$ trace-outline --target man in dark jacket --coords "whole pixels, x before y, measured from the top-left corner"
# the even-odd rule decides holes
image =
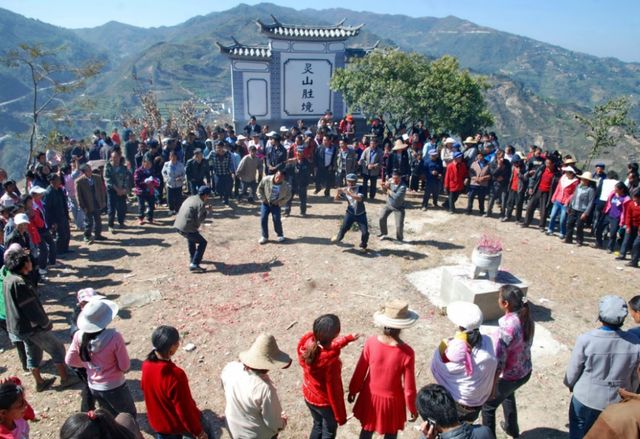
[[[189,197],[183,202],[176,217],[174,225],[179,234],[186,238],[188,242],[188,248],[190,259],[189,270],[193,272],[199,272],[206,271],[200,265],[207,246],[207,240],[200,234],[199,229],[206,217],[207,213],[207,208],[205,204],[211,193],[211,189],[207,186],[199,186],[197,194]]]
[[[425,185],[422,203],[422,210],[427,210],[428,202],[430,198],[432,198],[434,207],[438,207],[438,199],[442,186],[444,171],[440,157],[437,149],[432,149],[428,151],[428,155],[422,159],[422,166],[425,177]]]
[[[288,216],[290,212],[293,198],[296,194],[299,196],[300,204],[300,213],[302,217],[306,216],[307,200],[307,193],[311,169],[311,164],[305,157],[305,145],[298,145],[297,148],[295,145],[291,148],[296,147],[296,159],[293,169],[292,190],[292,196],[287,203],[285,209],[285,216]]]
[[[546,229],[548,207],[550,203],[553,192],[560,176],[555,163],[551,158],[545,159],[545,165],[538,168],[532,178],[529,179],[529,187],[528,191],[530,198],[527,208],[525,220],[521,227],[527,227],[531,224],[535,210],[539,205],[540,211],[540,222],[539,226],[542,231]]]
[[[235,179],[235,167],[232,155],[228,149],[227,149],[229,145],[223,140],[217,140],[215,147],[215,153],[210,155],[210,164],[214,178],[214,184],[217,194],[222,200],[224,205],[229,205],[229,201],[232,191],[233,183]]]
[[[105,240],[101,233],[102,232],[101,213],[105,206],[106,202],[106,197],[104,184],[101,175],[93,174],[90,164],[84,164],[79,168],[83,175],[78,178],[75,182],[78,205],[84,212],[84,241],[90,243],[94,240]],[[92,239],[92,232],[94,232],[94,236]]]
[[[505,214],[501,220],[502,222],[511,221],[514,206],[516,210],[516,221],[521,223],[524,202],[528,185],[528,179],[524,161],[517,155],[511,159],[511,172],[509,178],[507,204]]]
[[[281,143],[281,138],[280,134],[276,133],[270,137],[271,145],[266,148],[265,161],[266,166],[265,167],[266,175],[274,175],[281,167],[281,165],[285,164],[287,160],[287,150]]]
[[[342,188],[338,188],[335,198],[338,201],[342,199],[347,200],[347,209],[341,226],[337,235],[330,240],[335,243],[342,241],[347,231],[349,231],[354,222],[358,224],[361,232],[361,238],[360,247],[362,251],[366,251],[369,235],[367,218],[364,200],[364,194],[361,186],[356,185],[358,177],[354,174],[349,174],[346,178],[347,186]]]
[[[197,195],[199,187],[205,185],[205,179],[209,185],[210,183],[210,178],[209,165],[204,158],[203,153],[201,149],[196,149],[193,153],[193,158],[189,159],[186,164],[185,170],[190,192],[193,195]]]
[[[55,380],[54,378],[44,379],[40,373],[40,367],[43,351],[47,352],[52,358],[61,379],[61,388],[69,387],[79,382],[78,378],[70,376],[65,365],[65,349],[63,343],[52,333],[52,325],[45,311],[37,293],[27,278],[33,269],[30,256],[23,250],[10,253],[5,264],[10,273],[4,280],[4,295],[7,318],[7,330],[12,341],[22,341],[25,345],[27,357],[27,364],[36,382],[36,391],[40,392],[50,387]]]
[[[54,238],[56,243],[57,254],[69,253],[70,230],[67,198],[61,184],[61,180],[59,174],[52,174],[50,177],[50,184],[46,190],[43,199],[45,219]]]
[[[360,159],[359,163],[363,180],[363,189],[366,199],[367,195],[370,199],[374,199],[377,191],[377,181],[380,176],[381,172],[383,156],[383,152],[379,145],[378,137],[372,137],[370,140],[369,146],[364,150]]]
[[[316,169],[315,194],[318,194],[324,186],[324,196],[327,197],[330,195],[330,190],[333,186],[334,180],[335,179],[334,174],[337,148],[333,143],[333,137],[329,134],[327,134],[323,137],[321,145],[316,150],[315,159]]]
[[[507,199],[509,188],[509,182],[511,174],[511,163],[505,159],[505,154],[503,150],[498,150],[496,153],[495,160],[489,164],[489,171],[491,176],[490,191],[490,199],[487,212],[484,216],[491,217],[494,204],[498,199],[500,205],[500,218],[504,218],[506,209]]]

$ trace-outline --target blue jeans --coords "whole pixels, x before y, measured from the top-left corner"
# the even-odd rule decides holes
[[[110,412],[114,417],[121,413],[128,413],[135,418],[137,414],[136,408],[130,391],[126,383],[119,387],[109,390],[100,390],[90,389],[91,393],[100,406],[102,408]]]
[[[255,180],[253,181],[243,181],[241,180],[240,198],[241,197],[247,195],[248,200],[253,200],[255,195],[257,184]]]
[[[119,196],[114,189],[108,189],[107,194],[108,222],[108,227],[113,227],[116,218],[116,216],[119,224],[124,224],[127,210],[126,201],[127,200],[126,195]]]
[[[281,206],[269,204],[261,203],[261,219],[262,237],[268,238],[268,223],[269,215],[272,215],[274,227],[277,237],[283,236],[283,232],[281,218]]]
[[[153,195],[145,193],[137,196],[138,202],[138,218],[143,219],[146,214],[148,220],[152,222],[155,206],[155,200]],[[146,205],[146,210],[144,209]]]
[[[494,399],[486,402],[482,409],[482,424],[490,428],[495,437],[496,426],[495,421],[495,414],[498,407],[502,405],[504,414],[506,431],[508,435],[515,437],[519,437],[519,430],[517,414],[517,410],[515,394],[516,390],[530,380],[531,372],[527,376],[515,381],[507,381],[503,379],[499,379],[497,385]]]
[[[26,363],[28,369],[35,369],[39,368],[42,361],[43,351],[48,353],[51,357],[54,364],[58,365],[65,364],[65,348],[62,342],[49,330],[40,330],[29,335],[21,336],[10,334],[9,335],[12,342],[24,342],[27,360]]]
[[[566,236],[567,216],[567,211],[566,207],[558,201],[554,201],[549,220],[548,228],[547,230],[552,234],[555,230],[556,223],[559,214],[559,221],[560,223],[559,228],[560,234],[562,237]]]
[[[309,439],[332,439],[336,437],[337,430],[338,426],[331,408],[329,407],[321,407],[310,404],[305,401],[311,413],[313,420],[313,425]]]
[[[231,175],[215,175],[214,178],[216,190],[218,194],[223,200],[225,204],[229,202],[229,198],[231,194],[232,190],[233,182]]]
[[[363,213],[359,215],[355,215],[349,210],[347,210],[341,226],[337,236],[337,240],[341,241],[348,230],[350,229],[354,222],[358,224],[360,228],[361,234],[361,240],[360,247],[366,249],[369,237],[368,224],[366,213]]]
[[[207,240],[198,232],[190,232],[186,233],[178,230],[178,233],[187,239],[188,243],[188,249],[190,257],[190,261],[192,264],[199,265],[203,258],[207,245]]]
[[[84,226],[84,211],[78,207],[77,202],[70,197],[68,202],[71,213],[74,220],[75,227],[79,230],[83,230]]]
[[[582,439],[596,421],[601,411],[590,408],[584,405],[573,396],[570,403],[569,416],[569,439]]]

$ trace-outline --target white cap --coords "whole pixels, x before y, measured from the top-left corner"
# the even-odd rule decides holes
[[[289,129],[285,126],[281,126],[279,130],[281,132],[287,132]]]
[[[36,185],[37,186],[32,186],[29,192],[31,195],[36,194],[44,194],[46,191],[46,189]]]
[[[15,215],[14,220],[14,221],[16,225],[19,225],[24,224],[28,224],[31,222],[30,221],[26,213],[22,213]]]

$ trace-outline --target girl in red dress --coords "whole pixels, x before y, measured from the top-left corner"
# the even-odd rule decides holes
[[[348,400],[351,404],[359,394],[353,410],[355,417],[360,420],[362,427],[359,439],[371,439],[374,432],[383,435],[385,439],[396,439],[398,430],[404,430],[407,407],[411,415],[411,422],[417,418],[416,405],[416,390],[414,368],[415,357],[413,349],[400,339],[401,330],[413,326],[419,318],[416,313],[408,309],[408,303],[400,301],[394,301],[385,305],[384,310],[374,313],[374,322],[383,329],[383,334],[369,338],[366,342],[350,383]]]

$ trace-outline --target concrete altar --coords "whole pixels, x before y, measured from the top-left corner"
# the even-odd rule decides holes
[[[502,316],[503,314],[498,305],[497,300],[500,287],[507,284],[515,285],[522,289],[526,296],[528,289],[528,283],[509,272],[501,270],[498,271],[495,281],[484,279],[473,279],[474,267],[471,265],[458,265],[454,266],[442,267],[440,297],[445,305],[454,301],[465,301],[477,304],[483,312],[484,320],[495,320]]]

